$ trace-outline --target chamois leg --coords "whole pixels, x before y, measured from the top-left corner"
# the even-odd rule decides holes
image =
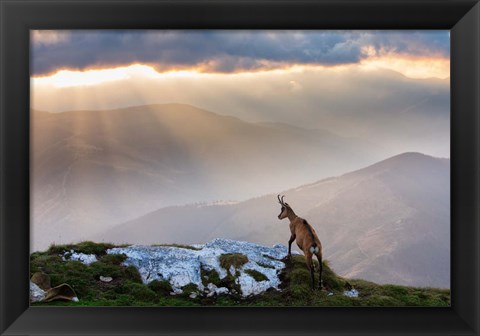
[[[322,273],[323,269],[322,255],[323,254],[319,253],[317,254],[316,255],[317,259],[319,263],[319,289],[322,289],[323,287]]]
[[[288,243],[289,245],[288,253],[288,257],[291,257],[291,246],[296,237],[296,236],[292,234],[290,238]]]
[[[306,255],[307,266],[310,271],[311,277],[312,290],[313,289],[315,289],[314,269],[312,256],[314,255],[310,254],[308,255]]]

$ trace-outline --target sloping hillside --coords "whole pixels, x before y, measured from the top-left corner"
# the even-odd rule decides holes
[[[299,216],[306,218],[315,228],[323,243],[325,257],[331,261],[331,266],[342,276],[360,278],[381,283],[391,283],[420,286],[449,287],[450,281],[450,171],[449,160],[435,158],[417,153],[405,153],[354,172],[285,191],[286,199]],[[119,243],[202,243],[217,237],[245,240],[265,244],[286,243],[289,237],[288,221],[278,221],[279,206],[273,194],[238,203],[230,204],[196,205],[164,208],[118,226],[94,238]]]
[[[44,252],[33,253],[30,258],[30,275],[41,274],[41,278],[48,277],[52,287],[67,283],[75,292],[76,301],[33,302],[34,306],[233,306],[430,306],[450,306],[450,290],[408,287],[392,285],[379,285],[368,281],[342,278],[335,274],[325,261],[323,276],[324,288],[312,290],[310,286],[310,276],[303,256],[294,255],[290,258],[284,258],[287,250],[286,246],[265,247],[250,243],[237,241],[215,240],[205,245],[185,246],[118,246],[85,242],[75,245],[54,245]],[[42,293],[37,288],[35,300],[42,300]],[[170,266],[174,261],[175,267]]]

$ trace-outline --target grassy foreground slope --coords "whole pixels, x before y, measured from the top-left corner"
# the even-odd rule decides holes
[[[279,276],[282,282],[279,290],[271,289],[261,294],[244,298],[240,293],[238,286],[235,282],[235,276],[229,275],[221,280],[216,271],[203,271],[202,278],[205,286],[212,283],[219,287],[228,287],[231,293],[209,296],[200,292],[194,284],[184,286],[182,294],[172,295],[172,289],[168,281],[154,281],[144,286],[136,268],[132,266],[123,267],[124,255],[107,255],[106,250],[116,246],[102,243],[83,242],[75,245],[53,245],[46,252],[34,252],[30,258],[30,275],[41,270],[50,276],[52,287],[65,283],[71,285],[78,295],[80,302],[64,301],[55,301],[47,303],[33,303],[34,306],[175,306],[450,306],[450,290],[444,289],[410,287],[394,285],[381,285],[358,279],[345,279],[336,275],[328,265],[328,262],[324,262],[324,284],[328,291],[312,290],[310,286],[310,275],[307,270],[304,257],[296,254],[290,260],[283,260],[287,265]],[[72,260],[62,260],[63,253],[71,250],[81,253],[96,254],[98,261],[88,265]],[[356,298],[344,296],[343,292],[352,285],[360,294]],[[101,282],[99,276],[108,276],[114,279],[110,282]],[[250,275],[258,281],[262,281],[262,273]]]

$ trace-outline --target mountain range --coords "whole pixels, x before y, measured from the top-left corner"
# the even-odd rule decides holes
[[[365,279],[381,283],[392,283],[415,286],[450,287],[450,161],[417,153],[404,153],[356,171],[284,191],[285,199],[298,215],[308,220],[315,228],[323,244],[324,258],[329,260],[334,270],[344,277]],[[198,204],[166,207],[122,224],[94,238],[119,243],[153,244],[158,243],[204,243],[216,237],[237,239],[266,244],[287,243],[289,236],[288,220],[280,221],[276,218],[280,209],[275,193],[237,203]]]
[[[33,250],[43,249],[53,242],[57,243],[87,239],[93,234],[160,208],[197,202],[211,202],[217,200],[244,200],[359,168],[383,158],[378,152],[378,146],[358,139],[341,137],[325,130],[309,130],[278,123],[253,123],[182,104],[162,104],[96,111],[71,111],[60,113],[32,111],[32,170]]]
[[[289,236],[288,222],[276,219],[280,209],[275,195],[281,191],[299,216],[304,217],[314,226],[322,241],[325,257],[337,273],[348,278],[360,278],[380,283],[393,283],[415,286],[450,287],[450,160],[410,152],[391,157],[378,145],[357,139],[341,137],[326,130],[301,128],[274,122],[253,123],[182,104],[164,104],[98,111],[72,111],[61,113],[32,111],[32,182],[31,186],[32,222],[32,251],[46,249],[51,244],[87,240],[142,244],[187,244],[204,243],[215,238],[226,238],[262,244],[287,244]]]

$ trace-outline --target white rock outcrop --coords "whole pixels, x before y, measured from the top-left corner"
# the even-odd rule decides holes
[[[108,283],[112,281],[113,279],[112,277],[104,276],[100,276],[99,279],[100,281]]]
[[[219,295],[222,294],[227,294],[229,293],[229,289],[225,287],[218,287],[215,285],[211,283],[209,283],[207,287],[208,292],[207,297],[209,296],[213,296],[215,294]]]
[[[86,254],[73,251],[75,250],[71,250],[66,252],[65,252],[62,257],[63,261],[70,260],[79,261],[86,265],[90,265],[92,263],[97,262],[97,258],[95,254]]]
[[[201,269],[215,270],[222,279],[227,276],[227,271],[220,266],[219,258],[222,254],[231,253],[239,253],[247,256],[249,261],[238,269],[239,276],[236,281],[240,285],[243,296],[262,293],[270,288],[278,289],[280,282],[277,273],[286,266],[281,260],[287,255],[288,251],[287,247],[282,245],[276,245],[272,247],[267,247],[252,243],[225,239],[216,239],[203,245],[195,245],[196,250],[169,246],[147,246],[135,245],[107,250],[107,254],[125,254],[127,258],[123,265],[136,267],[141,275],[142,281],[146,284],[154,280],[168,280],[175,292],[184,286],[191,283],[195,284],[201,291],[205,290],[201,277]],[[257,281],[245,272],[245,270],[255,270],[265,275],[267,280]],[[227,293],[228,289],[224,287],[216,288],[210,287],[208,293],[222,294]]]
[[[31,281],[30,282],[30,302],[39,302],[44,300],[46,295],[46,292],[43,290],[36,284]]]
[[[343,295],[349,297],[353,298],[357,298],[359,296],[359,292],[355,289],[353,287],[353,289],[345,291],[344,291]]]

